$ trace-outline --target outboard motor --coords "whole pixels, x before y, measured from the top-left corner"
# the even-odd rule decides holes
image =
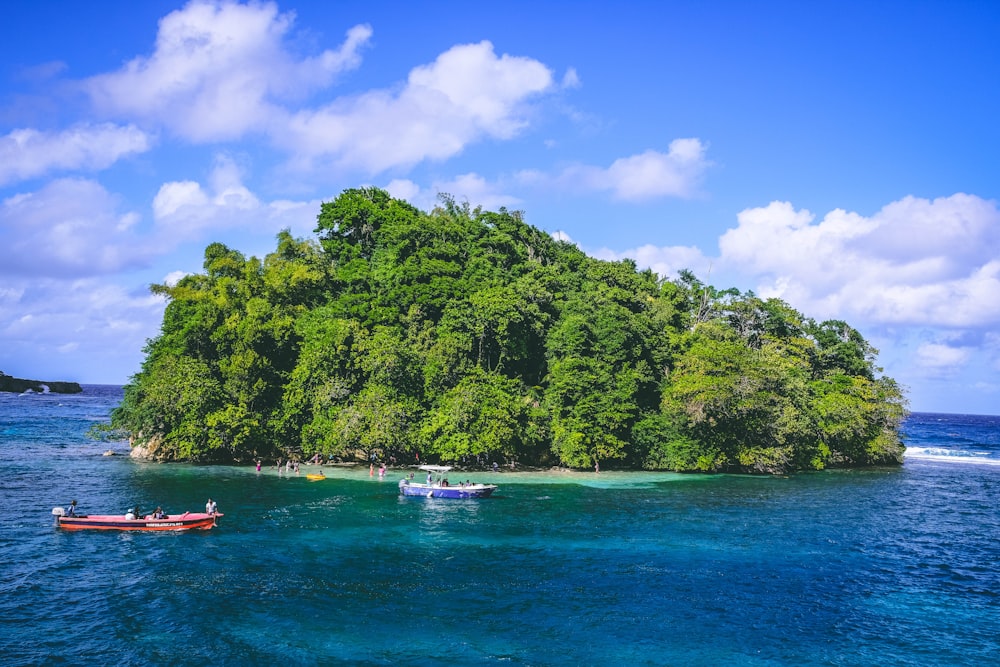
[[[60,507],[55,507],[52,509],[52,513],[54,516],[55,525],[58,526],[60,517],[64,516],[65,512],[64,508]]]

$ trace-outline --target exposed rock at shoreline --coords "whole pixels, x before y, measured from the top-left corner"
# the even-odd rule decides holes
[[[130,451],[129,456],[132,458],[145,461],[166,462],[170,460],[164,453],[161,448],[162,438],[157,436],[147,440],[143,439],[141,433],[138,438],[134,436],[129,439]]]
[[[46,392],[67,394],[82,393],[82,387],[77,382],[65,382],[57,381],[53,382],[45,381],[16,378],[0,372],[0,391],[16,393],[23,393],[29,390],[39,393],[46,393]]]

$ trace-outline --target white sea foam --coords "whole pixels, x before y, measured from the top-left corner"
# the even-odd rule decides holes
[[[975,451],[934,447],[906,447],[904,454],[905,458],[914,459],[939,461],[943,462],[1000,466],[1000,459],[991,457],[991,453],[986,451]]]

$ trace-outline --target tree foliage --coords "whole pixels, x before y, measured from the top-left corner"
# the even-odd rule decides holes
[[[377,188],[350,189],[320,208],[314,241],[279,233],[275,250],[260,261],[215,242],[205,249],[204,272],[152,290],[168,299],[160,334],[147,344],[145,361],[128,386],[112,423],[167,460],[240,461],[254,457],[310,455],[450,462],[516,460],[525,464],[705,471],[775,472],[900,462],[902,449],[897,431],[906,409],[902,389],[875,366],[877,351],[843,321],[814,322],[782,301],[707,285],[687,270],[671,281],[637,269],[633,261],[598,261],[526,224],[519,212],[472,209],[446,196],[427,214]]]

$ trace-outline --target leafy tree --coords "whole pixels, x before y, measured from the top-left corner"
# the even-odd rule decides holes
[[[533,464],[588,468],[596,463],[631,468],[772,473],[834,466],[887,464],[901,461],[899,426],[907,408],[902,390],[875,365],[877,353],[857,331],[839,319],[816,323],[780,300],[716,288],[684,270],[673,281],[639,269],[633,261],[601,262],[527,224],[519,211],[483,211],[444,195],[428,214],[378,188],[350,189],[320,207],[314,239],[295,239],[286,229],[277,235],[275,250],[260,260],[214,242],[206,248],[203,272],[151,290],[167,299],[160,335],[147,343],[146,357],[111,422],[162,460],[239,461],[255,456],[325,455],[454,461],[502,458]]]
[[[444,461],[456,461],[483,456],[489,458],[516,458],[520,438],[527,418],[525,402],[520,392],[518,382],[476,367],[453,388],[443,394],[437,404],[428,413],[421,426],[421,439],[426,451]]]

